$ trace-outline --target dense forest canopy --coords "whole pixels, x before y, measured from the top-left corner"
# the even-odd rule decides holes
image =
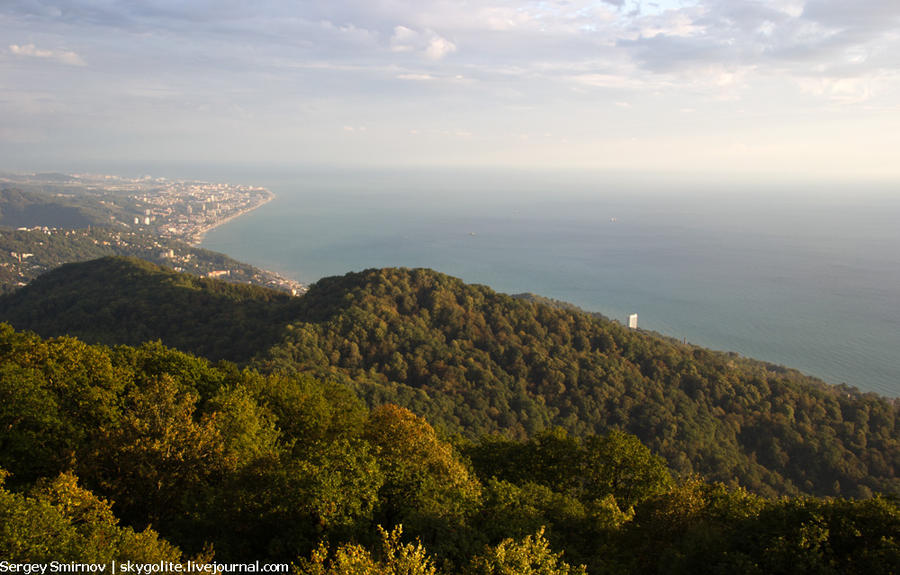
[[[235,284],[178,273],[135,258],[106,258],[77,264],[68,264],[41,277],[26,288],[2,299],[5,319],[43,334],[72,333],[92,342],[138,344],[162,338],[168,345],[190,350],[212,359],[248,360],[257,348],[274,344],[280,327],[284,325],[298,301],[283,292],[250,285]]]
[[[293,564],[297,573],[345,575],[364,573],[481,574],[676,573],[891,573],[900,562],[900,501],[878,495],[868,499],[765,498],[718,483],[674,476],[664,461],[633,435],[621,431],[573,436],[561,428],[547,429],[524,441],[498,437],[448,441],[423,418],[392,403],[368,409],[345,385],[304,374],[262,373],[227,362],[214,363],[152,342],[138,347],[89,345],[69,337],[46,339],[0,324],[0,467],[5,484],[0,485],[0,554],[9,562],[72,561],[261,561]]]
[[[18,328],[34,329],[45,336],[72,334],[92,342],[137,344],[150,339],[217,359],[229,359],[266,373],[305,374],[339,383],[373,407],[390,403],[406,407],[444,432],[475,440],[489,434],[522,441],[559,428],[573,437],[602,436],[618,430],[634,435],[681,478],[696,474],[762,495],[803,494],[860,497],[899,491],[900,446],[897,403],[844,386],[833,387],[789,369],[685,344],[535,298],[514,298],[428,270],[390,269],[365,271],[319,281],[300,299],[264,290],[190,278],[142,262],[112,258],[60,268],[0,301],[0,316]]]

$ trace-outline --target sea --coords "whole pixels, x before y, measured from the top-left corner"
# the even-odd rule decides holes
[[[889,397],[900,397],[900,185],[868,181],[816,181],[782,177],[746,177],[471,169],[377,170],[275,169],[219,180],[267,186],[277,197],[271,202],[208,233],[201,246],[309,284],[325,276],[388,266],[427,267],[510,294],[529,292],[571,303],[625,323],[629,314],[638,313],[639,327],[695,344],[788,366],[835,384],[844,383]]]

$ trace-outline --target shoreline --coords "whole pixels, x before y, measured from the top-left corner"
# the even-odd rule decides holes
[[[220,226],[230,222],[241,216],[245,215],[270,202],[276,198],[275,194],[269,190],[265,189],[267,195],[261,202],[241,210],[211,224],[202,228],[191,237],[187,242],[191,247],[200,248],[206,234],[210,231]]]
[[[277,196],[270,190],[264,188],[266,195],[262,201],[256,204],[236,212],[203,228],[192,236],[187,243],[193,248],[208,249],[201,246],[207,232],[232,221],[255,210],[260,207],[274,200]],[[245,262],[254,267],[267,276],[283,289],[295,296],[304,294],[307,289],[306,285],[299,281],[285,276],[283,274],[259,267],[249,262]],[[223,255],[231,257],[228,253]]]

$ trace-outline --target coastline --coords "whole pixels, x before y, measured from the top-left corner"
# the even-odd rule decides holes
[[[192,247],[199,248],[206,235],[209,231],[232,221],[237,218],[247,214],[268,203],[275,199],[275,194],[269,190],[265,188],[266,197],[260,202],[244,209],[236,212],[228,216],[200,229],[199,231],[192,235],[190,239],[187,243]]]
[[[188,243],[191,247],[204,249],[201,245],[207,232],[251,212],[275,199],[276,195],[268,189],[264,189],[266,194],[262,201],[251,206],[233,213],[226,217],[200,229],[197,233],[193,234]],[[261,268],[256,268],[270,279],[269,286],[286,291],[295,296],[300,295],[306,292],[307,288],[303,283],[286,277],[282,274]]]

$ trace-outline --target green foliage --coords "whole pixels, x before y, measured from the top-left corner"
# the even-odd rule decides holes
[[[551,487],[534,483],[516,484],[493,478],[486,483],[484,491],[484,502],[476,523],[482,525],[481,529],[487,541],[498,541],[508,537],[520,538],[533,533],[546,525],[555,535],[557,531],[563,537],[585,527],[587,521],[588,511],[584,503],[576,497],[554,491]]]
[[[82,262],[109,256],[132,257],[197,276],[204,276],[214,271],[227,271],[226,281],[264,286],[273,286],[274,274],[234,260],[222,254],[194,247],[177,240],[149,233],[100,227],[110,221],[104,220],[98,225],[79,229],[62,229],[57,225],[44,221],[40,225],[58,229],[9,229],[0,227],[0,293],[10,293],[45,273],[67,263]],[[86,226],[91,222],[80,222],[77,226]],[[77,222],[70,222],[67,228],[71,228]]]
[[[691,481],[639,508],[633,522],[624,530],[622,547],[636,551],[627,558],[632,571],[668,573],[826,573],[893,573],[900,562],[900,506],[896,500],[879,497],[859,502],[840,499],[821,499],[805,498],[766,500],[742,490],[728,490],[723,486]]]
[[[295,572],[302,575],[436,575],[437,571],[421,543],[401,543],[402,527],[398,526],[389,533],[379,526],[378,530],[381,537],[380,557],[376,558],[368,550],[357,544],[346,544],[337,548],[332,554],[325,545],[320,545],[312,554],[310,559],[302,561]]]
[[[277,456],[280,434],[275,423],[275,418],[268,410],[260,406],[252,392],[242,385],[223,387],[211,398],[206,409],[211,412],[210,419],[214,421],[223,438],[225,455],[242,465],[260,458]]]
[[[874,491],[900,491],[900,483],[893,469],[900,468],[899,406],[872,394],[861,394],[849,388],[831,387],[787,369],[708,350],[626,328],[614,322],[561,306],[513,298],[427,270],[383,269],[320,280],[302,299],[297,317],[284,332],[284,338],[258,365],[265,370],[308,371],[342,380],[373,405],[390,402],[407,407],[440,427],[472,437],[493,433],[524,439],[556,425],[579,437],[620,429],[638,437],[680,474],[695,473],[767,494],[800,493],[864,496]]]
[[[572,567],[561,559],[562,554],[551,551],[541,529],[536,534],[527,536],[521,541],[506,539],[496,546],[485,550],[483,554],[474,558],[467,572],[470,575],[586,575],[586,570],[584,566]]]
[[[464,446],[464,453],[470,457],[478,473],[483,476],[496,477],[518,484],[533,483],[548,486],[556,490],[574,494],[585,501],[598,501],[610,496],[626,509],[651,496],[668,491],[673,482],[662,457],[656,456],[634,436],[615,430],[604,436],[589,436],[583,439],[569,436],[564,430],[558,428],[540,434],[525,443],[494,437],[485,438],[481,443]]]
[[[218,554],[227,559],[239,561],[248,557],[266,557],[287,562],[309,552],[320,539],[329,537],[344,540],[367,536],[378,501],[378,494],[383,478],[377,462],[366,443],[355,441],[338,440],[320,443],[308,458],[260,459],[246,466],[213,487],[209,506],[201,510],[199,520],[191,526],[191,537],[195,538],[198,530],[217,542]],[[195,540],[192,546],[198,546],[203,540]]]
[[[667,492],[673,483],[663,459],[655,455],[634,436],[613,429],[608,435],[600,437],[590,437],[585,441],[583,465],[585,497],[595,500],[611,495],[624,506],[631,506],[651,496]]]
[[[481,485],[477,478],[472,476],[451,445],[438,439],[432,427],[423,419],[402,408],[392,405],[385,405],[371,411],[363,436],[375,449],[385,480],[379,494],[380,503],[378,517],[383,524],[392,525],[403,524],[426,541],[437,552],[442,553],[459,545],[458,537],[464,530],[467,520],[480,503]]]
[[[583,563],[591,573],[891,573],[900,562],[900,506],[894,497],[876,496],[862,501],[812,498],[768,499],[741,489],[697,480],[673,481],[663,461],[635,437],[620,431],[580,437],[556,428],[522,441],[493,436],[477,442],[459,439],[456,447],[445,441],[425,419],[395,404],[367,410],[346,387],[304,375],[266,375],[230,364],[216,365],[157,343],[135,348],[90,346],[71,338],[44,340],[0,325],[0,464],[12,471],[8,487],[0,487],[0,554],[11,560],[140,561],[177,560],[181,553],[215,552],[216,560],[242,562],[255,559],[299,563],[302,573],[584,573]],[[400,523],[416,543],[401,539]]]
[[[162,561],[180,561],[181,555],[179,550],[160,538],[157,533],[149,529],[141,532],[118,526],[108,502],[77,485],[77,478],[70,474],[63,474],[52,480],[41,481],[28,496],[11,492],[0,484],[0,555],[5,560],[16,563],[60,561],[108,563],[113,560],[146,563]]]
[[[121,515],[133,523],[164,524],[185,509],[202,486],[220,478],[237,463],[226,451],[225,442],[211,417],[198,422],[194,418],[196,396],[183,391],[169,375],[150,380],[144,387],[133,389],[125,399],[125,413],[117,426],[101,430],[93,452],[88,454],[82,468],[107,493],[117,502]]]
[[[0,314],[47,334],[76,333],[93,341],[134,344],[153,339],[205,356],[249,363],[264,373],[306,374],[347,387],[372,407],[392,402],[424,417],[443,431],[473,439],[489,433],[522,440],[558,426],[574,437],[602,436],[615,429],[634,435],[681,477],[695,473],[731,485],[742,485],[760,494],[807,494],[867,497],[874,492],[900,492],[900,441],[897,422],[900,405],[847,387],[832,387],[790,370],[692,346],[650,334],[626,329],[617,323],[539,298],[516,299],[427,270],[375,269],[319,281],[303,298],[290,298],[267,291],[178,275],[131,260],[105,260],[59,269],[0,302]],[[283,426],[293,425],[271,408]],[[197,389],[206,401],[214,391]],[[634,498],[619,491],[617,500]]]
[[[319,443],[356,437],[361,433],[367,417],[367,410],[355,395],[345,387],[303,375],[288,376],[276,374],[264,377],[246,370],[242,376],[260,404],[266,407],[275,417],[284,443],[298,455],[316,447]]]
[[[148,341],[160,340],[167,345],[195,352],[212,359],[246,360],[274,344],[285,321],[295,313],[296,300],[284,293],[255,286],[234,284],[180,274],[138,259],[110,257],[79,264],[67,264],[35,280],[26,288],[0,299],[0,318],[43,335],[73,335],[87,341],[111,344],[139,345]],[[36,309],[30,302],[40,301]]]
[[[8,325],[0,324],[0,427],[0,465],[13,473],[12,481],[16,484],[33,481],[40,476],[52,476],[71,467],[79,450],[87,444],[97,428],[108,425],[119,416],[119,398],[129,384],[110,359],[108,350],[89,346],[70,338],[45,341],[31,335],[14,332]]]

